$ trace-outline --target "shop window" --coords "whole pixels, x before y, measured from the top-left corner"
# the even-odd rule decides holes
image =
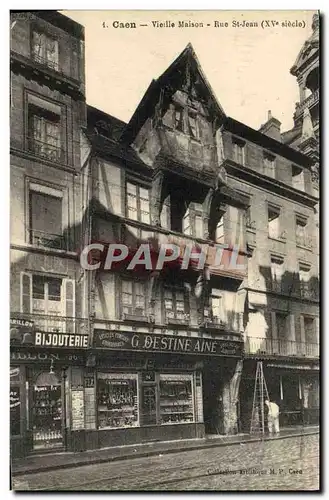
[[[232,138],[233,146],[233,158],[235,162],[241,165],[245,165],[245,142],[237,138]]]
[[[189,316],[186,305],[185,298],[185,294],[183,289],[176,289],[166,288],[164,294],[164,300],[165,318],[168,323],[176,321],[180,323],[187,323],[189,320]]]
[[[299,167],[295,165],[292,165],[292,184],[293,188],[303,191],[305,190],[304,173],[303,167]]]
[[[48,187],[31,183],[29,187],[29,242],[35,245],[60,249],[65,249],[64,240],[62,233],[62,192]]]
[[[150,211],[149,190],[133,183],[127,182],[126,186],[127,202],[127,217],[130,219],[139,221],[150,225]]]
[[[33,450],[61,447],[63,445],[62,422],[62,403],[61,384],[58,378],[53,374],[46,372],[39,375],[34,385],[33,392]]]
[[[189,423],[194,421],[194,411],[192,387],[192,375],[178,375],[180,374],[164,375],[160,375],[160,420],[161,424]]]
[[[276,175],[276,160],[275,156],[270,154],[266,152],[263,153],[263,158],[264,174],[275,179]]]
[[[126,280],[122,280],[122,313],[124,317],[129,318],[129,316],[138,317],[143,317],[145,314],[145,299],[146,295],[145,284],[143,281]]]
[[[118,428],[135,427],[139,425],[137,378],[137,374],[121,374],[97,373],[97,398],[98,426],[100,429],[107,428]]]
[[[280,209],[275,207],[269,207],[268,210],[268,234],[270,238],[278,239],[278,238],[282,237],[281,233],[280,224]]]
[[[58,41],[46,34],[34,31],[32,35],[32,56],[34,60],[41,64],[43,64],[57,71],[58,69]]]
[[[273,291],[281,293],[282,289],[282,278],[284,270],[284,262],[283,258],[276,256],[271,256],[271,287]]]

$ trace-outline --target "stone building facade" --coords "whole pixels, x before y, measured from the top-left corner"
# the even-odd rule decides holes
[[[152,81],[128,124],[84,103],[83,28],[58,13],[34,15],[33,19],[14,19],[12,34],[12,139],[11,144],[12,194],[12,261],[11,398],[13,403],[12,450],[14,455],[56,447],[68,450],[82,450],[154,440],[202,437],[208,433],[232,434],[249,428],[256,362],[262,360],[271,398],[281,405],[286,425],[302,409],[318,410],[318,278],[314,208],[318,204],[311,185],[313,159],[283,142],[278,120],[269,115],[267,122],[257,131],[227,116],[212,90],[190,43],[158,80]],[[125,245],[129,250],[125,259],[109,270],[104,265],[110,244]],[[181,253],[160,270],[155,267],[162,244],[179,246]],[[141,243],[151,248],[151,269],[141,265],[131,271],[129,264],[138,254]],[[93,270],[83,269],[79,262],[80,252],[89,244],[100,245],[87,255]],[[61,58],[61,42],[72,48],[64,62]],[[198,254],[206,249],[206,266],[198,268]],[[44,60],[33,52],[34,31]],[[226,245],[219,262],[215,259],[217,245]],[[182,259],[187,251],[192,253],[183,270]],[[29,120],[30,108],[38,111],[37,118]],[[21,412],[21,425],[16,425],[18,408]],[[307,419],[314,419],[315,412],[309,411]],[[31,40],[32,53],[24,41]],[[62,225],[57,211],[61,207]]]

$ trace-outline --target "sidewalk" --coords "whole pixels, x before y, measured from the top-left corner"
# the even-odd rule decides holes
[[[12,475],[16,476],[21,475],[67,468],[76,467],[120,460],[145,457],[153,455],[175,453],[192,450],[246,443],[259,441],[260,437],[247,434],[240,434],[232,436],[225,436],[213,435],[198,439],[167,441],[154,442],[148,443],[106,448],[75,453],[73,452],[67,452],[29,456],[22,459],[14,459],[12,462]],[[282,439],[294,436],[299,436],[319,433],[319,426],[309,426],[307,427],[297,426],[280,430],[280,436],[265,436],[264,440]]]

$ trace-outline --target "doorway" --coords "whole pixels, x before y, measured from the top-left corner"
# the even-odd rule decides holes
[[[63,437],[62,410],[63,406],[62,389],[62,385],[58,376],[55,373],[43,372],[37,376],[32,390],[33,396],[32,416],[33,432],[33,451],[51,450],[63,447]]]
[[[223,390],[221,377],[219,372],[209,371],[203,374],[203,400],[204,416],[205,432],[207,435],[214,434],[223,434],[224,432],[222,393]]]

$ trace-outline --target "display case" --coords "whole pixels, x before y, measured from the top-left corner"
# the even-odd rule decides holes
[[[194,421],[194,410],[193,387],[193,380],[192,375],[167,374],[169,375],[160,375],[160,420],[161,424],[190,423]]]
[[[122,374],[98,373],[97,378],[97,395],[98,417],[98,428],[112,428],[133,427],[139,425],[138,401],[137,380],[137,374]]]
[[[39,386],[34,388],[33,417],[33,433],[34,449],[47,447],[62,446],[62,411],[61,386]]]

